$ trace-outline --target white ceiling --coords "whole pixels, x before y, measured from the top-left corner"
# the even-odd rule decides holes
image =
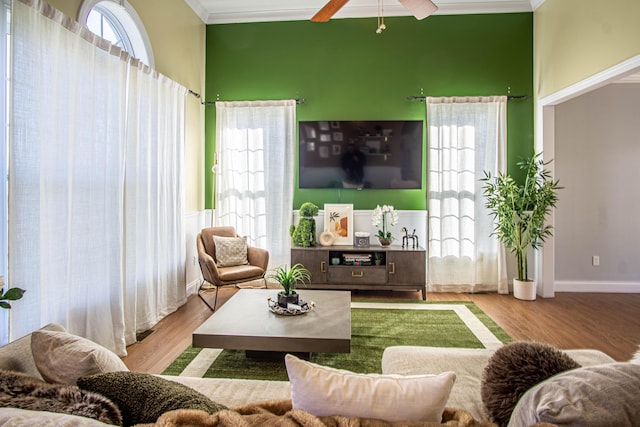
[[[185,0],[200,17],[205,24],[305,20],[309,20],[329,0]],[[435,14],[468,14],[491,13],[530,12],[540,6],[546,0],[432,0],[440,8]],[[352,18],[373,17],[377,16],[377,0],[350,0],[333,18]],[[385,0],[384,5],[384,16],[410,16],[407,10],[395,0]]]

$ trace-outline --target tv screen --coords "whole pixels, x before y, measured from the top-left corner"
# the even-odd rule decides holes
[[[299,121],[299,187],[303,188],[402,189],[420,189],[422,180],[423,136],[423,120],[399,120],[397,121]]]

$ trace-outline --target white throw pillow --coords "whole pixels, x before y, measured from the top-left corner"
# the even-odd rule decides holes
[[[246,237],[229,237],[213,236],[215,247],[217,265],[220,267],[227,267],[248,264],[247,253],[247,246]]]
[[[88,339],[65,332],[38,330],[31,333],[31,349],[37,369],[47,382],[74,385],[79,377],[94,374],[119,371],[128,371],[127,365],[114,353]]]
[[[456,377],[454,372],[447,372],[436,375],[415,375],[409,376],[395,375],[363,374],[322,366],[302,360],[289,354],[284,358],[290,382],[293,408],[304,410],[316,416],[339,416],[378,419],[390,422],[407,421],[418,421],[441,422],[443,412]]]

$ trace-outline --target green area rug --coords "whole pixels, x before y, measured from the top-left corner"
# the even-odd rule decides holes
[[[319,364],[361,373],[381,373],[381,354],[387,346],[402,345],[471,348],[482,348],[510,342],[511,338],[481,310],[474,303],[466,302],[447,303],[399,302],[386,303],[357,302],[352,304],[352,340],[350,353],[312,353],[311,361]],[[205,370],[195,375],[212,378],[230,378],[288,380],[283,361],[260,361],[246,358],[243,350],[225,350],[220,353],[207,349],[199,357],[199,364],[205,363]],[[166,375],[180,375],[204,349],[188,347],[162,374]]]

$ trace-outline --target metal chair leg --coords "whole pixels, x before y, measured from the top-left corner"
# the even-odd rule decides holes
[[[206,281],[204,280],[203,280],[200,286],[198,291],[198,295],[203,302],[214,312],[217,304],[218,290],[218,286],[214,284],[215,290],[215,296],[214,303],[213,307],[209,304],[207,300],[203,297],[202,293],[203,293],[202,287]]]

